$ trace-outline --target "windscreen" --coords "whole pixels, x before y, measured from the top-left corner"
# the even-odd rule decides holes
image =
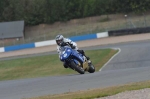
[[[67,48],[71,48],[68,46],[62,46],[64,47],[60,47],[60,48],[59,51],[60,49],[60,54],[63,54]]]

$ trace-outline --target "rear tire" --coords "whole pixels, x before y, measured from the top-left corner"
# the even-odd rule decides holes
[[[90,73],[94,73],[95,72],[95,68],[93,64],[91,64],[90,63],[88,72]]]
[[[73,60],[71,63],[72,68],[74,68],[78,73],[83,74],[85,73],[84,69],[76,64],[75,64]]]

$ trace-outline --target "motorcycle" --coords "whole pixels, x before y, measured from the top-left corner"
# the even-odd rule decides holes
[[[95,72],[95,68],[93,64],[92,63],[88,63],[88,61],[85,56],[84,56],[80,53],[77,51],[73,49],[69,46],[64,46],[60,48],[60,59],[62,62],[66,62],[69,67],[70,68],[76,71],[81,74],[84,74],[86,71],[90,73],[94,73]]]

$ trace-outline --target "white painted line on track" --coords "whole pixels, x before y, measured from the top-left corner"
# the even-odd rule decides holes
[[[113,48],[111,49],[118,50],[119,50],[115,55],[111,57],[107,63],[105,63],[99,71],[103,71],[102,70],[113,58],[121,52],[121,49],[119,48]]]

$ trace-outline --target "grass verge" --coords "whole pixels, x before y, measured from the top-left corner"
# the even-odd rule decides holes
[[[114,95],[121,92],[129,91],[133,90],[137,90],[145,88],[150,88],[150,81],[144,81],[142,82],[132,83],[124,85],[116,86],[100,89],[101,88],[97,89],[91,89],[84,91],[70,92],[62,94],[51,95],[38,97],[34,98],[28,98],[31,99],[91,99],[103,97]]]
[[[43,77],[48,76],[61,75],[72,74],[76,74],[78,73],[70,69],[65,69],[60,61],[58,57],[58,55],[48,55],[46,56],[40,56],[27,58],[17,59],[12,60],[0,61],[0,81],[5,80],[21,79],[26,78],[30,78]],[[100,50],[92,50],[86,51],[87,56],[89,56],[90,57],[92,61],[95,66],[97,72],[115,53],[117,53],[117,50],[109,49],[102,49]]]

